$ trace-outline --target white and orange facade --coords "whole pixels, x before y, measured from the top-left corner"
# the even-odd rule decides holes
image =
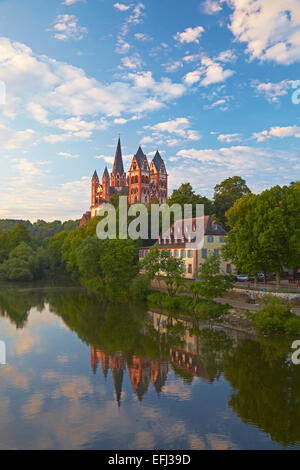
[[[224,244],[227,234],[223,227],[215,221],[209,216],[205,216],[201,218],[177,221],[166,234],[160,237],[156,245],[161,249],[170,251],[171,255],[183,261],[183,276],[187,279],[197,279],[199,269],[209,256],[213,254],[220,258],[220,272],[228,274],[235,272],[235,268],[232,263],[225,261],[221,255],[221,250]],[[151,248],[139,248],[139,258],[143,259],[147,254]],[[197,230],[201,230],[201,234],[197,243],[190,243],[192,242]]]

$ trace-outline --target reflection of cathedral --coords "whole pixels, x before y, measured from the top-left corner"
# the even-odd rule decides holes
[[[117,353],[110,355],[98,350],[91,346],[91,365],[94,373],[96,373],[99,363],[101,363],[103,375],[107,378],[109,367],[111,368],[117,401],[120,407],[124,374],[127,365],[131,382],[134,391],[141,401],[143,397],[148,390],[150,381],[159,395],[166,381],[168,370],[168,360],[162,359],[155,361],[145,358],[134,356],[132,356],[131,362],[127,364],[125,357],[122,353]]]
[[[111,369],[117,402],[119,406],[121,402],[122,388],[126,368],[128,368],[131,384],[134,391],[140,401],[147,392],[151,383],[158,395],[162,392],[167,380],[170,364],[175,374],[185,378],[191,378],[196,377],[208,383],[211,383],[218,380],[222,371],[219,366],[222,362],[222,352],[214,356],[214,367],[210,367],[209,363],[205,357],[205,352],[206,348],[201,347],[201,341],[197,335],[190,334],[189,328],[187,326],[182,334],[180,346],[171,346],[169,350],[169,358],[162,357],[157,360],[153,360],[148,357],[141,357],[134,355],[127,361],[124,354],[119,352],[118,353],[108,354],[91,346],[91,365],[95,374],[100,363],[101,365],[103,374],[106,379],[109,369]],[[178,320],[174,319],[169,319],[167,315],[153,311],[150,312],[151,322],[154,328],[161,334],[168,334],[168,329],[171,325],[175,327]],[[236,346],[244,335],[233,330],[228,330],[226,334],[233,342]]]

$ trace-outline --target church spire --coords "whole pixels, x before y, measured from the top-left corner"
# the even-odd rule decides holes
[[[118,173],[121,177],[124,173],[124,169],[122,155],[121,144],[120,137],[119,137],[116,151],[115,156],[114,164],[112,174],[116,176]]]

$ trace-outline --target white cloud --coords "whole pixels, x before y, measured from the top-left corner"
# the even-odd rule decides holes
[[[178,32],[173,38],[181,43],[191,43],[196,42],[194,43],[199,43],[199,39],[205,30],[202,26],[200,26],[193,28],[192,27],[186,28],[182,33]]]
[[[235,73],[234,71],[229,69],[226,70],[222,67],[224,66],[217,61],[221,59],[216,58],[212,59],[208,57],[204,56],[201,59],[201,66],[197,69],[193,71],[186,74],[184,78],[186,85],[192,85],[199,82],[201,86],[207,86],[216,83],[223,82]]]
[[[84,2],[87,0],[66,0],[62,3],[65,4],[63,5],[70,6],[76,3],[80,2]]]
[[[126,5],[122,3],[116,3],[114,4],[114,8],[115,8],[120,11],[126,11],[130,9],[131,7],[131,5]]]
[[[151,131],[151,136],[147,136],[143,137],[142,142],[144,144],[153,144],[153,142],[160,145],[166,143],[170,147],[178,145],[183,141],[187,140],[190,141],[197,141],[201,139],[200,134],[196,131],[190,129],[190,122],[188,118],[176,118],[176,119],[158,123],[153,126],[145,126],[145,129]],[[166,137],[165,134],[170,134],[172,137]]]
[[[63,157],[64,158],[79,158],[79,154],[72,154],[68,152],[60,152],[56,155]]]
[[[143,21],[145,6],[143,3],[139,2],[132,10],[132,12],[126,19],[121,29],[120,37],[124,36],[123,37],[127,35],[129,31],[131,25],[136,25],[142,23]]]
[[[234,10],[231,19],[230,29],[238,41],[247,43],[247,51],[253,59],[272,61],[282,64],[287,65],[300,61],[300,17],[299,0],[221,0],[227,2],[229,6]]]
[[[218,0],[205,0],[203,8],[204,12],[211,15],[215,14],[222,10],[222,8],[220,5]]]
[[[241,140],[241,138],[240,134],[236,133],[232,134],[220,134],[218,137],[218,139],[219,141],[229,143],[239,141]]]
[[[12,42],[5,38],[0,38],[0,79],[9,84],[10,101],[14,104],[14,114],[21,113],[28,118],[46,126],[67,132],[61,135],[53,133],[46,137],[47,142],[61,142],[69,139],[74,135],[78,138],[89,137],[94,130],[105,129],[110,118],[121,118],[125,114],[127,120],[146,112],[151,112],[161,108],[168,102],[178,98],[184,94],[187,88],[181,83],[175,83],[167,78],[156,81],[151,72],[127,73],[118,81],[113,81],[107,84],[102,83],[92,77],[88,77],[82,69],[49,58],[44,55],[35,55],[32,50],[23,44]],[[6,142],[11,133],[7,132]]]
[[[288,126],[284,127],[276,126],[269,129],[271,130],[266,130],[256,133],[253,134],[253,138],[254,138],[259,142],[272,138],[272,137],[277,138],[282,138],[291,137],[300,138],[300,126],[299,126],[293,125],[295,126]]]
[[[204,109],[209,109],[218,108],[224,111],[228,110],[227,101],[228,103],[228,98],[226,97],[222,99],[220,99],[218,100],[209,105],[206,105],[205,104]]]
[[[136,39],[143,42],[147,41],[151,41],[152,39],[151,37],[144,33],[135,33],[135,35],[134,35]]]
[[[170,61],[166,64],[163,64],[167,72],[174,72],[183,66],[182,62],[179,60],[177,61]]]
[[[180,150],[176,155],[184,159],[193,160],[207,164],[212,164],[226,167],[239,172],[242,169],[255,169],[263,159],[273,157],[273,152],[265,149],[259,149],[247,146],[234,146],[230,147],[225,147],[218,149],[188,149]]]
[[[121,59],[123,66],[132,70],[134,70],[140,67],[142,63],[141,59],[138,53],[131,56],[132,57],[127,56]]]
[[[280,97],[286,95],[291,89],[293,82],[292,80],[285,80],[276,83],[268,82],[264,82],[266,83],[256,81],[252,83],[252,87],[255,88],[258,93],[263,95],[268,102],[272,103],[279,102]]]
[[[53,26],[54,36],[56,39],[65,41],[70,40],[81,40],[86,36],[88,32],[87,28],[79,25],[78,23],[78,19],[75,15],[59,14],[56,19]]]
[[[42,214],[44,220],[63,220],[80,218],[83,212],[85,212],[89,204],[90,192],[90,177],[83,177],[79,180],[69,181],[65,183],[52,186],[45,177],[45,162],[33,162],[24,158],[20,158],[11,160],[12,167],[14,170],[14,176],[9,178],[1,178],[1,183],[4,183],[4,190],[1,198],[0,213],[0,218],[9,218],[13,213],[15,218],[35,220]],[[15,191],[17,187],[23,189],[19,191]]]
[[[119,38],[118,38],[115,51],[120,54],[124,54],[128,53],[131,48],[131,45],[123,39],[121,37]]]
[[[37,141],[37,134],[35,130],[29,128],[24,130],[17,130],[10,128],[4,124],[0,123],[0,146],[7,150],[11,150],[22,149],[26,146],[34,145]]]

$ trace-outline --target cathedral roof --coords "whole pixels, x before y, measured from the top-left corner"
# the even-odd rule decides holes
[[[109,174],[106,166],[103,174],[103,178],[104,177],[107,179],[109,179]]]
[[[118,140],[117,148],[116,150],[114,164],[112,174],[115,175],[120,174],[118,175],[123,175],[124,173],[124,169],[122,155],[120,137]]]
[[[138,166],[141,168],[142,166],[143,160],[144,162],[145,155],[142,150],[140,145],[138,149],[138,150],[135,156]]]
[[[163,159],[162,159],[160,154],[159,151],[157,151],[153,159],[153,162],[155,166],[157,171],[159,172],[162,164],[163,163]]]
[[[98,180],[99,179],[98,176],[96,169],[95,171],[92,178],[94,180]]]

